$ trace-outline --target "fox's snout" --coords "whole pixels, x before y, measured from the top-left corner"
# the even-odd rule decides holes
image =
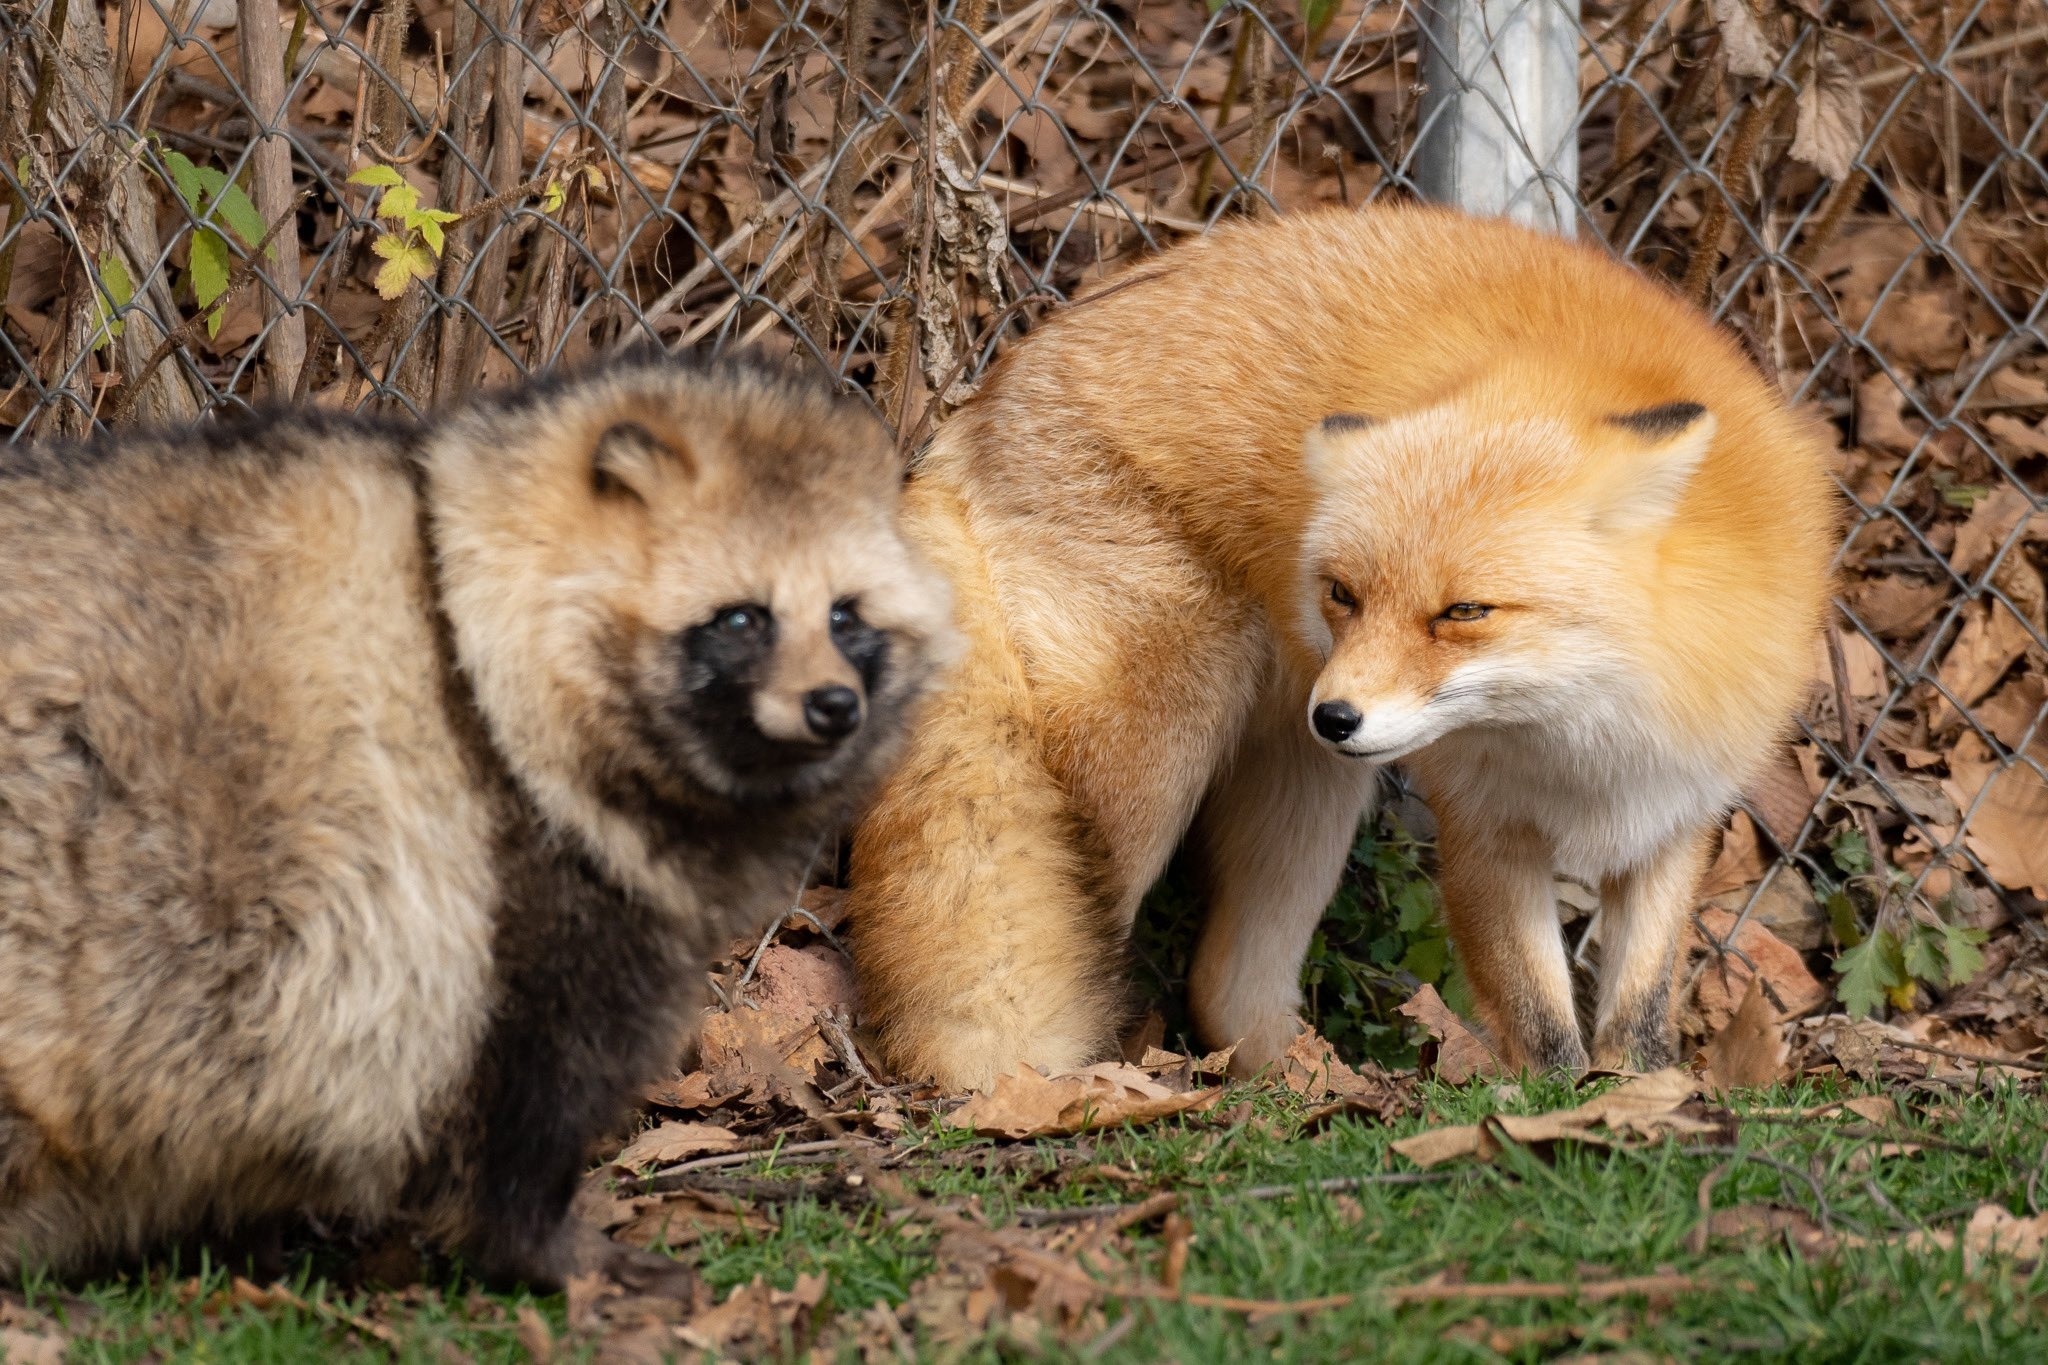
[[[1379,762],[1390,762],[1426,745],[1443,733],[1445,717],[1427,701],[1382,700],[1362,706],[1344,696],[1310,700],[1309,726],[1320,739],[1345,756]]]
[[[1343,700],[1318,703],[1312,710],[1312,727],[1320,737],[1333,744],[1341,744],[1357,730],[1363,718],[1355,707]]]

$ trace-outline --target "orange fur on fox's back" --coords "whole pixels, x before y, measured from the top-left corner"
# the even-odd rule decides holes
[[[1576,461],[1557,485],[1530,465],[1476,466],[1416,510],[1440,543],[1503,506],[1569,502],[1603,480],[1637,478],[1638,445],[1614,436],[1613,417],[1668,405],[1704,404],[1716,425],[1668,523],[1615,560],[1641,588],[1646,613],[1625,646],[1672,738],[1735,789],[1764,758],[1805,687],[1825,592],[1832,513],[1825,431],[1789,409],[1728,336],[1668,291],[1594,250],[1441,209],[1383,208],[1229,227],[1177,248],[1052,319],[1000,361],[980,395],[943,428],[912,485],[913,532],[972,561],[980,603],[963,624],[1005,696],[998,725],[974,682],[927,713],[908,762],[857,839],[854,909],[868,1009],[898,1063],[952,1081],[980,1081],[1021,1061],[1068,1064],[1106,1047],[1114,954],[1139,898],[1196,816],[1207,840],[1239,781],[1280,800],[1309,787],[1340,803],[1361,787],[1356,774],[1287,748],[1306,736],[1305,703],[1332,645],[1302,601],[1304,533],[1327,494],[1304,472],[1303,435],[1329,413],[1354,412],[1376,421],[1437,409],[1476,425],[1537,416],[1570,436]],[[1094,968],[1019,1003],[991,969],[1071,954],[1081,943]],[[1334,880],[1335,868],[1291,872],[1267,841],[1223,855],[1226,881],[1259,859],[1266,878]],[[1194,990],[1221,998],[1256,973],[1219,949],[1197,965]],[[1011,882],[1002,865],[1016,847],[1083,868],[1086,876]],[[1264,1033],[1253,1053],[1272,1049],[1284,1028],[1248,1017],[1211,1022]],[[993,784],[978,805],[948,795],[974,772]],[[1258,935],[1220,922],[1255,913],[1218,904],[1210,936]],[[1004,804],[1003,793],[1028,790],[1047,815]],[[984,761],[1000,748],[1008,779]]]

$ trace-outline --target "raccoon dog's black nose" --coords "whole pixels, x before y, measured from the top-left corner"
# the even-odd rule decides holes
[[[1332,743],[1339,743],[1351,736],[1361,724],[1362,716],[1350,703],[1342,701],[1328,701],[1315,706],[1312,716],[1314,729],[1324,739]]]
[[[805,696],[803,708],[806,723],[814,734],[823,740],[837,740],[849,735],[859,726],[861,719],[861,701],[858,693],[842,684],[815,689]]]

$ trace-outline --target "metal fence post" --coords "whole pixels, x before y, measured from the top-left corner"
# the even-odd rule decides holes
[[[1425,32],[1424,89],[1416,156],[1417,182],[1426,197],[1482,214],[1503,216],[1572,236],[1577,172],[1579,0],[1427,0],[1420,11]]]

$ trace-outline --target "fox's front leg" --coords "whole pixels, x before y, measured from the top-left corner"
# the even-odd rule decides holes
[[[1553,887],[1553,853],[1547,839],[1525,826],[1469,821],[1443,803],[1438,803],[1440,883],[1448,927],[1480,1012],[1504,1061],[1513,1069],[1582,1071],[1589,1064],[1573,1002],[1569,964],[1559,923]]]
[[[1618,1070],[1653,1070],[1672,1064],[1675,1052],[1672,989],[1682,931],[1703,862],[1703,842],[1689,837],[1666,846],[1637,868],[1603,879],[1601,890],[1600,957],[1600,990],[1592,1059],[1598,1068]]]

